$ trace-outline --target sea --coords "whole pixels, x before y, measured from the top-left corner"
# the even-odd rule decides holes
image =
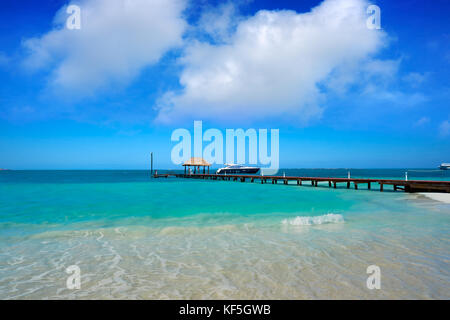
[[[174,178],[152,178],[148,170],[124,170],[18,171],[0,171],[0,299],[450,299],[450,202],[432,200],[424,194],[405,193],[387,188],[382,193],[374,184],[369,191],[361,184],[358,190],[349,189],[343,184],[336,189],[329,188],[327,182],[318,186],[250,183]],[[281,169],[279,175],[298,176],[347,177],[349,170],[352,177],[405,179],[406,171],[409,179],[450,180],[450,171],[422,169]],[[375,275],[379,286],[372,286]]]

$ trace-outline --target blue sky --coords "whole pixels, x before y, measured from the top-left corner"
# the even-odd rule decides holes
[[[122,0],[44,1],[21,1],[5,0],[0,15],[0,168],[23,169],[142,169],[148,167],[150,150],[154,152],[157,168],[174,168],[169,155],[175,143],[170,141],[171,133],[178,128],[193,130],[193,120],[202,120],[204,128],[263,128],[280,130],[280,166],[293,168],[314,167],[369,167],[386,168],[409,167],[433,167],[450,160],[450,92],[449,81],[450,49],[450,4],[447,0],[425,1],[374,1],[369,3],[361,0],[291,1],[233,1],[135,0],[135,7],[125,8]],[[81,30],[64,29],[66,6],[71,2],[81,7]],[[381,8],[381,30],[370,30],[364,25],[368,15],[363,11],[371,3]]]

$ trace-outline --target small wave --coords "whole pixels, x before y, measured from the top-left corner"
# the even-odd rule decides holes
[[[285,219],[281,222],[285,225],[303,226],[304,225],[318,225],[332,223],[343,223],[344,219],[342,215],[340,214],[335,214],[329,213],[331,214],[327,214],[319,216],[298,216],[292,219]]]

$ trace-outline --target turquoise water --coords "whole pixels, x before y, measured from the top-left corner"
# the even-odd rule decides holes
[[[2,171],[0,175],[0,299],[120,299],[209,299],[214,298],[281,299],[348,298],[353,299],[450,298],[450,205],[416,194],[362,190],[332,189],[320,187],[180,179],[151,179],[146,171]],[[403,178],[405,170],[352,170],[352,176]],[[67,274],[64,270],[71,265],[79,265],[81,272],[81,290],[68,290],[66,285]],[[287,175],[322,176],[347,176],[347,170],[305,170],[284,170]],[[369,290],[366,286],[368,265],[379,265],[382,277],[380,290]],[[418,171],[409,172],[409,178],[450,180],[450,174],[444,171]]]

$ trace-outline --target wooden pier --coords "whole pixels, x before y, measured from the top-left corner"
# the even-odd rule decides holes
[[[320,183],[331,188],[336,188],[343,185],[348,189],[352,188],[357,189],[359,185],[366,185],[369,190],[376,184],[379,186],[379,191],[384,191],[385,186],[392,186],[394,191],[401,190],[407,192],[439,192],[450,193],[450,181],[416,180],[401,180],[379,179],[349,178],[315,177],[276,176],[246,175],[198,174],[176,174],[167,173],[163,174],[155,174],[154,177],[157,178],[163,177],[167,178],[171,176],[179,178],[206,179],[214,180],[235,181],[244,182],[248,181],[252,183],[257,182],[263,184],[269,183],[274,184],[282,183],[286,185],[293,181],[297,185],[310,185],[317,188]]]

